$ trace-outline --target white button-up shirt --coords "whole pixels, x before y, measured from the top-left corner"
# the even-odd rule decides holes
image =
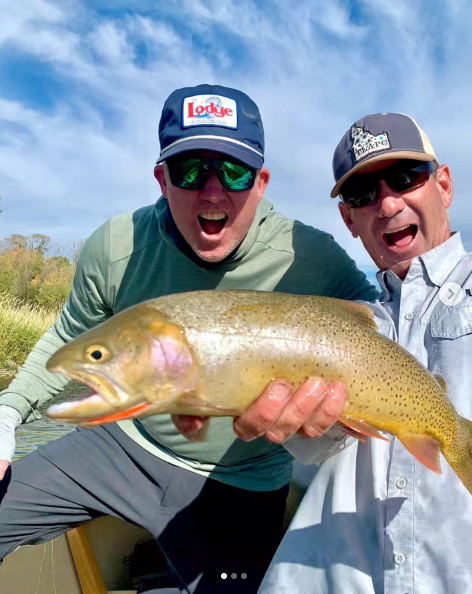
[[[260,589],[260,593],[413,594],[472,594],[472,497],[441,455],[442,474],[438,475],[424,467],[394,438],[389,442],[369,438],[365,443],[355,442],[319,466],[314,478],[276,554]],[[472,254],[467,254],[462,245],[460,234],[456,233],[441,246],[413,260],[409,271],[403,282],[391,272],[377,273],[383,291],[382,306],[374,307],[379,330],[397,341],[434,373],[445,378],[449,397],[460,415],[472,420]],[[456,282],[463,290],[462,301],[452,306],[441,301],[438,289],[447,282]]]

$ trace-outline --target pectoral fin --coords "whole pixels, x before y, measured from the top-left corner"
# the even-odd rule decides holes
[[[361,421],[355,420],[344,415],[340,415],[339,422],[354,431],[346,431],[346,433],[364,441],[366,441],[354,434],[357,433],[363,436],[372,437],[387,441],[391,441],[382,435],[377,429],[365,422]]]
[[[357,439],[362,442],[366,442],[366,437],[362,434],[355,430],[345,425],[338,421],[338,422],[335,423],[335,427],[347,435],[348,435]]]
[[[179,398],[173,411],[173,414],[207,416],[239,416],[243,412],[240,410],[211,403],[200,398],[192,392],[189,393],[185,394]]]

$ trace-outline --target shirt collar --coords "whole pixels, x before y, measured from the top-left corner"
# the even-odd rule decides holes
[[[461,259],[466,253],[462,241],[460,232],[454,232],[449,239],[435,248],[413,259],[412,264],[418,261],[422,262],[430,279],[435,285],[441,286]],[[382,301],[390,301],[392,293],[400,289],[402,281],[395,274],[390,271],[377,271],[376,276],[377,280],[382,290]]]
[[[423,263],[431,281],[438,286],[442,285],[456,266],[461,258],[466,254],[462,241],[460,232],[455,232],[447,241],[430,251],[418,257]]]

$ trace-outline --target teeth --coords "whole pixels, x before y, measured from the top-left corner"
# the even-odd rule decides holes
[[[395,230],[394,231],[386,232],[386,234],[396,233],[405,229],[409,228],[412,225],[407,225],[403,227]]]
[[[221,220],[226,218],[228,216],[224,213],[220,212],[221,213],[204,213],[200,214],[201,217],[205,219],[212,220]]]

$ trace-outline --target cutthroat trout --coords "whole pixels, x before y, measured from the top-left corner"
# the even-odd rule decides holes
[[[446,387],[442,378],[433,375],[402,347],[378,333],[371,310],[361,304],[330,298],[255,291],[197,291],[166,296],[144,302],[125,310],[61,348],[47,363],[47,369],[84,382],[97,393],[87,398],[51,406],[47,412],[49,417],[85,425],[91,425],[163,413],[214,416],[239,416],[259,396],[273,378],[284,377],[297,386],[310,376],[342,381],[347,385],[348,397],[340,421],[352,435],[384,438],[378,431],[394,434],[417,459],[435,472],[440,472],[439,450],[472,494],[472,423],[458,415],[446,394]]]

